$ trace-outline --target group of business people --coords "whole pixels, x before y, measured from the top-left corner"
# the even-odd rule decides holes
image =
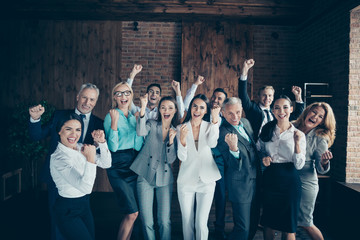
[[[41,116],[45,110],[41,105],[30,107],[29,134],[36,141],[51,135],[51,144],[43,177],[48,184],[49,204],[52,226],[52,239],[95,239],[94,224],[89,204],[89,198],[96,175],[96,166],[106,168],[110,183],[117,197],[119,206],[124,214],[118,232],[118,239],[130,239],[136,220],[140,215],[144,239],[171,239],[171,225],[170,216],[173,181],[172,165],[177,158],[181,161],[176,185],[180,205],[184,239],[208,239],[208,219],[213,199],[216,207],[215,235],[217,239],[224,239],[226,190],[233,209],[234,229],[227,239],[252,239],[258,226],[260,205],[264,210],[260,222],[264,229],[264,239],[273,239],[275,230],[283,232],[285,239],[295,239],[296,226],[303,226],[313,239],[322,239],[321,231],[313,224],[312,216],[318,189],[316,170],[320,173],[329,172],[332,155],[328,150],[335,138],[335,119],[331,107],[325,103],[315,103],[305,109],[301,99],[301,88],[293,87],[297,107],[294,114],[291,100],[285,96],[281,96],[273,102],[275,90],[268,85],[259,90],[259,103],[251,102],[246,91],[248,71],[254,66],[255,61],[251,59],[244,62],[239,84],[239,97],[228,97],[223,88],[216,88],[209,100],[203,93],[195,96],[196,88],[206,80],[200,75],[182,100],[179,82],[171,82],[177,98],[169,96],[161,97],[161,86],[155,83],[148,86],[145,95],[140,97],[140,106],[134,106],[132,85],[134,78],[142,69],[142,65],[134,65],[128,80],[115,85],[111,94],[112,107],[103,121],[91,113],[96,104],[100,91],[94,84],[83,84],[77,96],[76,109],[56,111],[51,121],[46,125],[41,125]],[[157,215],[156,220],[158,227],[154,226],[154,211]],[[248,119],[242,117],[243,109]],[[291,124],[291,117],[298,120]],[[177,123],[185,116],[181,125]]]

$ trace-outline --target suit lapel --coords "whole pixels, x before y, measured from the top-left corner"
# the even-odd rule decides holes
[[[94,141],[91,141],[91,134],[94,129],[94,119],[92,114],[90,114],[90,118],[86,134],[85,138],[83,142],[86,143],[91,143]]]

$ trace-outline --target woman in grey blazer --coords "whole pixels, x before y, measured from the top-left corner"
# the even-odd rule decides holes
[[[300,209],[298,220],[298,225],[305,229],[312,239],[324,239],[320,230],[313,224],[313,214],[316,198],[319,190],[317,174],[316,171],[321,174],[327,173],[330,169],[330,164],[329,160],[332,158],[332,154],[327,149],[334,143],[336,123],[332,109],[329,104],[322,102],[315,102],[307,107],[294,124],[297,128],[305,133],[307,146],[306,147],[306,159],[304,167],[298,172],[302,183],[302,187]]]
[[[153,212],[153,201],[155,193],[157,204],[157,219],[160,239],[166,240],[171,239],[171,235],[170,206],[171,202],[173,179],[173,175],[171,165],[176,159],[176,144],[174,144],[176,133],[174,126],[176,126],[178,117],[178,111],[175,99],[169,96],[162,98],[159,103],[157,120],[150,120],[146,121],[145,114],[145,108],[147,104],[147,94],[140,98],[141,102],[141,108],[136,131],[138,136],[146,136],[145,144],[130,168],[133,171],[138,175],[137,186],[137,190],[140,212],[140,217],[143,223],[144,233],[145,239],[154,240],[155,236]]]

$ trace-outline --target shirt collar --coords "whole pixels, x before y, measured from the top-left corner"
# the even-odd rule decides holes
[[[261,110],[265,111],[263,110],[269,110],[270,112],[270,108],[265,107],[265,106],[260,103],[259,102],[259,108],[260,106]]]
[[[85,120],[89,120],[90,118],[91,112],[88,113],[83,115],[87,116],[85,118]],[[84,113],[81,113],[76,107],[75,109],[75,113],[79,115],[82,114]]]
[[[288,131],[293,133],[293,131],[294,133],[296,129],[292,123],[290,123],[291,125],[291,127],[284,132],[287,132]],[[280,131],[280,129],[276,124],[275,132],[279,135]]]

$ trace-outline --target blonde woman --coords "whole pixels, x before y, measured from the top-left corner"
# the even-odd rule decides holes
[[[336,123],[332,108],[326,102],[317,102],[308,106],[301,115],[294,123],[295,127],[305,133],[307,145],[306,148],[306,159],[304,167],[299,172],[302,185],[302,190],[299,216],[298,221],[298,225],[305,229],[311,238],[315,240],[320,240],[324,239],[320,230],[313,224],[313,213],[316,199],[319,189],[317,173],[324,174],[330,170],[330,161],[332,154],[327,150],[333,143],[335,139],[335,135]]]
[[[118,239],[125,240],[130,239],[135,221],[138,215],[138,207],[136,193],[136,182],[137,176],[134,172],[130,170],[130,166],[133,162],[144,141],[142,137],[137,136],[136,131],[136,117],[129,111],[133,98],[133,92],[130,86],[126,82],[121,82],[114,87],[112,91],[112,108],[106,116],[104,122],[104,127],[109,149],[112,155],[112,167],[107,170],[110,183],[117,197],[119,205],[125,216],[120,225],[118,235]]]

